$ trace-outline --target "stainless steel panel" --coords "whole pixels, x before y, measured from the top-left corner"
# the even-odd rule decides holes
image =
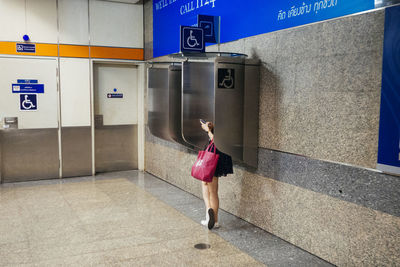
[[[242,57],[230,57],[220,56],[212,59],[192,60],[183,61],[182,68],[181,127],[183,140],[187,143],[197,148],[203,148],[208,140],[207,134],[201,129],[199,121],[201,119],[214,122],[215,126],[214,134],[217,147],[222,151],[231,155],[233,159],[243,162],[251,166],[257,166],[258,138],[259,64],[258,60],[246,60]],[[152,134],[167,140],[176,141],[177,137],[173,135],[174,130],[179,138],[179,120],[176,115],[177,109],[172,107],[180,107],[179,98],[172,95],[179,90],[171,90],[171,75],[165,68],[149,69],[149,128]]]
[[[169,99],[168,76],[168,68],[162,68],[149,68],[148,71],[148,126],[150,131],[153,135],[166,140],[173,141],[168,132],[169,124],[168,122],[169,118]]]
[[[95,166],[96,172],[105,172],[138,169],[138,134],[137,125],[122,125],[120,126],[109,126],[99,127],[95,129]]]
[[[63,127],[61,132],[62,136],[62,177],[70,177],[92,175],[92,154],[91,127]]]
[[[182,112],[182,65],[178,66],[170,66],[168,70],[168,74],[169,82],[168,80],[169,88],[169,121],[168,119],[169,127],[169,133],[174,141],[184,145],[187,145],[183,138],[182,131],[182,122],[181,124]]]
[[[250,166],[257,167],[258,163],[258,139],[259,117],[259,97],[260,75],[260,68],[258,60],[246,60],[245,71],[245,80],[244,103],[244,110],[243,117],[244,115],[243,136],[243,161]]]
[[[174,141],[186,145],[182,137],[181,122],[181,65],[157,64],[156,66],[148,69],[148,126],[151,133],[160,138],[170,141]]]
[[[244,99],[244,65],[242,60],[240,58],[235,62],[226,62],[226,59],[222,58],[217,58],[215,62],[215,124],[214,137],[216,146],[222,151],[230,155],[237,160],[243,160],[243,127],[244,121],[243,117]],[[217,76],[225,77],[222,81]]]
[[[208,135],[201,129],[199,119],[202,119],[214,122],[214,62],[183,62],[182,73],[183,77],[182,96],[182,132],[184,140],[188,143],[201,149],[208,142]]]
[[[0,131],[2,147],[1,154],[1,169],[3,182],[16,182],[33,180],[59,178],[58,129],[35,129],[33,130],[6,130]]]

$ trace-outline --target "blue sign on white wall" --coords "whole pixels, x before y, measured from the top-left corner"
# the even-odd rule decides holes
[[[221,42],[223,43],[251,36],[297,26],[338,17],[355,13],[375,8],[375,0],[328,0],[321,1],[315,0],[281,0],[277,1],[255,0],[248,1],[236,0],[153,0],[153,41],[154,57],[157,57],[177,52],[180,47],[179,41],[180,31],[180,25],[188,25],[197,26],[197,15],[202,14],[221,17]]]
[[[400,6],[392,7],[386,9],[385,18],[384,48],[383,57],[382,79],[381,100],[379,135],[378,158],[378,169],[386,172],[400,174],[400,36],[399,32],[400,26]]]
[[[204,35],[204,31],[202,28],[186,26],[181,26],[180,45],[180,50],[182,53],[191,52],[204,52],[205,50]]]
[[[16,45],[16,51],[18,52],[31,53],[35,53],[36,51],[36,45],[34,44],[18,43]]]
[[[29,83],[27,84],[33,83],[37,84],[38,82],[38,80],[28,79],[19,79],[18,78],[17,83]]]
[[[40,84],[39,85],[38,80],[24,79],[18,79],[17,82],[18,83],[12,84],[12,92],[15,93],[44,93],[44,84]]]
[[[12,84],[12,92],[15,93],[44,93],[44,84]]]
[[[123,94],[121,93],[108,93],[107,96],[107,98],[123,98]]]
[[[35,94],[20,94],[20,110],[23,111],[33,111],[37,110],[37,95]]]

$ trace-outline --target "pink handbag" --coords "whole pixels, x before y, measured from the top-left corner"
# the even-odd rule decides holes
[[[207,147],[205,151],[199,151],[198,157],[196,161],[192,167],[191,174],[193,177],[199,180],[206,182],[212,182],[212,179],[214,175],[217,165],[219,157],[219,156],[220,155],[216,154],[216,149],[213,141],[211,141],[211,142]],[[214,152],[212,152],[208,151],[213,147],[214,147]]]

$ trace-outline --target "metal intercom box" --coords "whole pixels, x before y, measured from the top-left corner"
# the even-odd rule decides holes
[[[172,64],[163,70],[156,64],[148,68],[148,125],[152,134],[163,139],[180,143],[192,148],[201,149],[208,143],[208,135],[201,129],[199,119],[214,122],[214,139],[218,149],[232,156],[233,159],[257,167],[258,141],[258,113],[259,91],[259,61],[247,59],[243,56],[216,56],[214,57],[183,61],[180,66],[181,84],[177,82],[172,85],[170,81],[177,79],[171,71]]]

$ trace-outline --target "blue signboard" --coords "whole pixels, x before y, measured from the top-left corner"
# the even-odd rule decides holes
[[[44,93],[44,84],[28,84],[18,83],[16,84],[12,84],[12,92],[15,93]]]
[[[191,52],[205,52],[204,34],[204,30],[202,28],[186,26],[181,26],[180,45],[180,50],[182,53]]]
[[[204,41],[208,43],[219,43],[219,39],[220,21],[220,17],[218,16],[198,15],[198,27],[202,28],[204,32]]]
[[[20,110],[23,111],[36,111],[37,109],[37,95],[35,94],[20,94]]]
[[[16,45],[16,50],[17,52],[30,53],[35,53],[36,51],[36,45],[34,44],[18,43]]]
[[[400,174],[400,36],[399,32],[400,26],[400,6],[386,8],[385,21],[384,46],[382,76],[381,102],[380,117],[379,135],[378,158],[378,162],[377,169],[392,173]]]
[[[15,93],[44,93],[44,84],[39,84],[37,79],[17,79],[17,83],[13,84],[12,85],[12,92]]]
[[[180,31],[180,25],[186,25],[197,26],[197,15],[202,14],[221,17],[220,36],[222,43],[260,34],[279,30],[351,14],[375,8],[375,0],[350,0],[352,1],[328,0],[321,1],[313,0],[283,0],[277,1],[255,0],[250,1],[234,0],[153,0],[153,56],[157,57],[173,53],[178,52],[180,47],[179,41]]]

